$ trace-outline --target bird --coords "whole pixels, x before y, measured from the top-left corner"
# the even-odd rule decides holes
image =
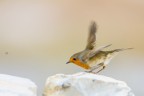
[[[101,46],[100,48],[96,48],[96,37],[97,29],[97,25],[95,21],[92,21],[90,25],[88,35],[87,44],[84,50],[79,52],[72,55],[69,60],[66,64],[73,63],[81,67],[86,70],[87,70],[86,72],[94,73],[98,73],[102,71],[109,63],[114,56],[115,58],[115,55],[122,51],[132,49],[134,48],[126,48],[116,49],[108,51],[103,51],[103,49],[104,49],[112,45],[113,44],[104,45],[106,46]],[[100,69],[96,72],[95,71],[96,69]]]

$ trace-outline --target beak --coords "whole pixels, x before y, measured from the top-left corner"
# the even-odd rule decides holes
[[[71,62],[69,61],[67,62],[65,63],[67,64]]]

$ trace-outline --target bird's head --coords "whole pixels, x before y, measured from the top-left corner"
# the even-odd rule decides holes
[[[75,63],[76,64],[79,60],[78,56],[79,58],[79,53],[75,53],[77,54],[72,55],[69,60],[66,64],[71,63]]]
[[[85,69],[89,69],[91,67],[89,66],[85,63],[81,61],[80,56],[81,58],[81,53],[83,52],[78,52],[80,53],[77,53],[71,56],[69,60],[66,64],[71,63],[73,63]]]

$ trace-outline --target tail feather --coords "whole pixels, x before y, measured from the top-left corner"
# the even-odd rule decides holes
[[[111,52],[120,52],[121,51],[133,49],[134,48],[124,48],[120,49],[116,49]]]

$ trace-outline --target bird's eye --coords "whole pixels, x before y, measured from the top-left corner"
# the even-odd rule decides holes
[[[76,60],[76,58],[73,58],[73,60]]]

